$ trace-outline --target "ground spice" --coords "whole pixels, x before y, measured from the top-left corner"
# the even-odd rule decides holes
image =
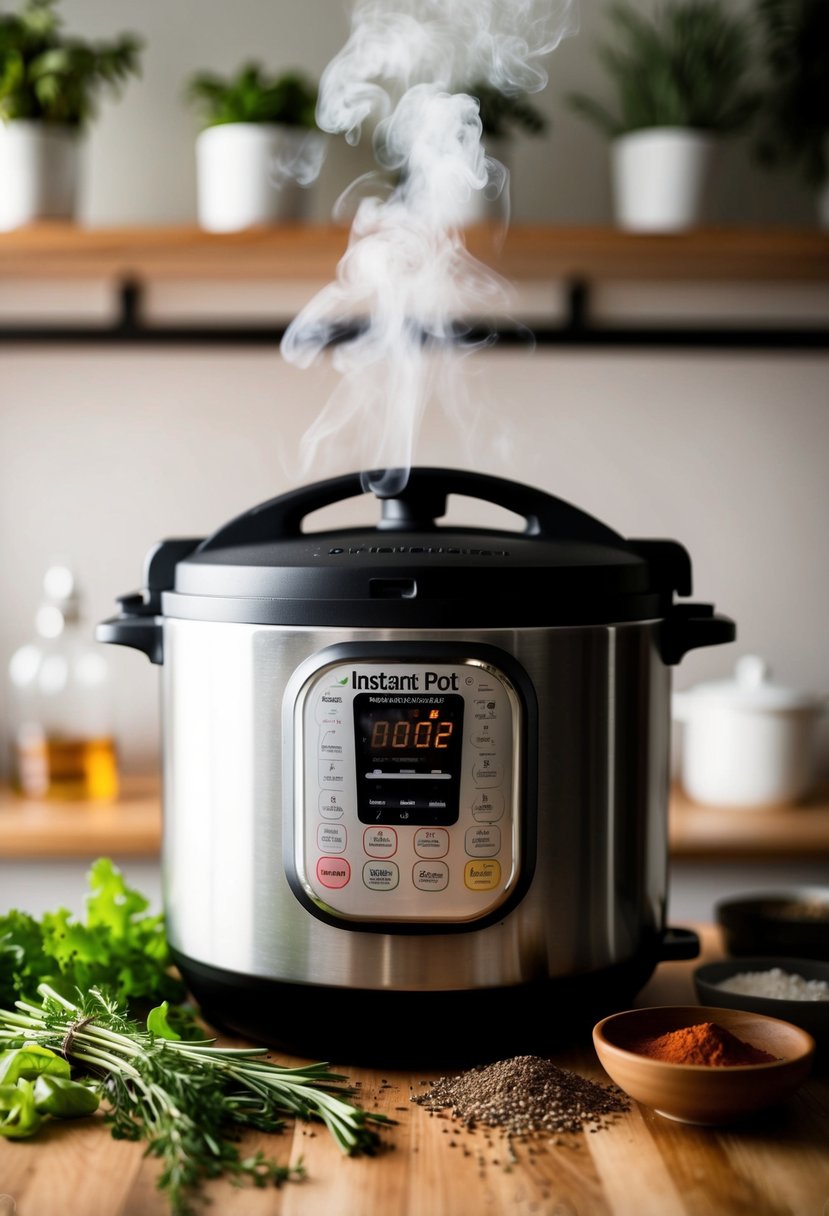
[[[577,1074],[553,1065],[549,1060],[534,1056],[518,1056],[471,1069],[459,1075],[438,1078],[426,1093],[413,1096],[410,1100],[431,1110],[450,1108],[453,1116],[472,1128],[479,1124],[500,1129],[507,1135],[518,1136],[540,1133],[579,1133],[588,1125],[592,1131],[613,1121],[630,1106],[619,1089],[596,1084]]]
[[[743,1041],[718,1023],[706,1022],[639,1041],[633,1048],[638,1054],[671,1063],[717,1066],[733,1066],[773,1062],[777,1058],[767,1052]]]

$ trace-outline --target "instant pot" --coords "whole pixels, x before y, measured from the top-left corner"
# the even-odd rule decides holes
[[[143,591],[122,598],[120,615],[98,627],[98,639],[138,648],[162,668],[163,798],[163,901],[173,958],[208,1020],[272,1045],[315,1056],[384,1059],[550,1048],[558,1026],[629,1003],[660,960],[697,954],[695,935],[665,928],[671,669],[689,649],[732,641],[735,625],[706,604],[676,601],[691,594],[691,565],[684,547],[671,540],[629,540],[563,500],[513,481],[456,469],[414,468],[403,490],[376,499],[380,518],[375,525],[319,531],[302,530],[309,514],[365,492],[359,472],[302,487],[255,507],[202,540],[165,540],[147,556]],[[452,493],[497,504],[523,518],[523,531],[438,525]]]

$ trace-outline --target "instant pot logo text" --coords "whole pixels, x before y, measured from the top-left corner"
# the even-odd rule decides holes
[[[445,691],[458,690],[458,673],[445,674],[429,671],[423,672],[423,685],[420,681],[420,673],[398,674],[390,674],[383,671],[370,674],[360,673],[355,670],[351,675],[354,690],[387,691]]]

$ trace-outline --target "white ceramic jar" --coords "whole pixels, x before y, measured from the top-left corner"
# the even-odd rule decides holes
[[[747,655],[738,660],[733,679],[703,683],[684,693],[674,693],[673,714],[682,725],[679,767],[680,782],[691,800],[708,805],[751,808],[795,804],[809,793],[814,781],[818,722],[826,706],[826,698],[773,684],[768,666],[759,656]]]

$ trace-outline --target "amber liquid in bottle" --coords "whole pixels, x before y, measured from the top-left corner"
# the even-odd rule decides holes
[[[19,793],[31,798],[47,798],[70,801],[79,800],[102,802],[116,800],[118,793],[118,764],[114,740],[109,737],[83,739],[47,736],[18,744],[16,759],[16,782]]]

